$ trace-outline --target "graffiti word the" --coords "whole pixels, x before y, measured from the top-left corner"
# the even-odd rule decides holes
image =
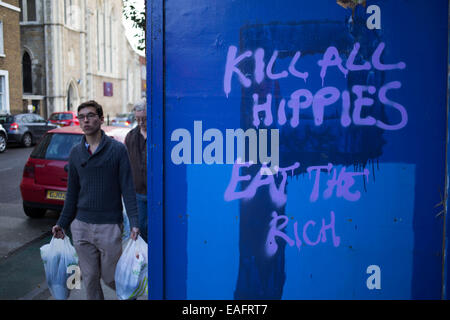
[[[370,290],[377,289],[381,289],[381,270],[379,266],[375,265],[371,265],[367,268],[366,272],[367,274],[371,274],[367,280],[366,283],[368,289]]]
[[[298,230],[298,222],[294,222],[293,229],[295,240],[289,237],[284,230],[287,226],[289,222],[289,218],[284,215],[279,215],[274,211],[272,214],[272,218],[266,242],[266,253],[268,256],[272,256],[278,251],[278,245],[276,241],[277,238],[281,238],[291,247],[296,246],[299,251],[303,244],[310,246],[315,246],[321,242],[323,243],[327,242],[327,230],[331,235],[331,239],[334,247],[338,247],[340,243],[340,237],[336,236],[335,227],[335,215],[333,211],[330,212],[330,221],[327,225],[324,218],[323,218],[319,229],[315,227],[317,236],[313,241],[308,233],[308,228],[314,228],[316,225],[316,221],[310,220],[304,224],[301,231]]]
[[[338,176],[337,174],[337,170],[335,167],[332,171],[333,165],[330,163],[326,166],[312,166],[307,168],[307,172],[309,173],[309,178],[311,179],[312,172],[315,171],[315,177],[313,189],[310,196],[310,201],[315,202],[319,198],[320,184],[320,172],[325,169],[329,174],[333,171],[332,178],[327,181],[327,187],[323,193],[323,198],[328,199],[332,196],[335,190],[336,197],[340,198],[341,197],[349,201],[355,201],[359,200],[361,195],[360,191],[351,192],[351,188],[355,182],[354,177],[356,176],[365,175],[368,182],[369,170],[365,168],[363,172],[347,172],[345,167],[341,168]]]
[[[381,10],[379,6],[375,5],[371,5],[367,7],[366,13],[371,15],[367,20],[366,22],[367,28],[371,30],[376,29],[381,29]]]
[[[310,74],[307,72],[301,72],[296,69],[296,65],[301,55],[301,51],[297,51],[290,62],[288,69],[277,73],[273,71],[274,66],[278,57],[278,50],[274,50],[266,67],[264,60],[265,52],[262,48],[257,48],[254,52],[249,50],[239,55],[237,46],[229,46],[226,61],[224,76],[224,92],[228,98],[231,91],[231,82],[233,74],[236,74],[241,84],[247,88],[251,86],[252,80],[248,78],[248,74],[245,75],[238,67],[241,62],[253,56],[254,62],[254,69],[253,76],[255,83],[260,84],[266,76],[272,80],[287,78],[289,74],[297,78],[302,78],[305,82]],[[337,48],[333,46],[328,47],[323,55],[322,59],[317,62],[321,68],[320,75],[322,79],[322,87],[324,82],[328,67],[337,67],[346,77],[349,71],[371,70],[373,68],[382,71],[398,69],[403,69],[407,66],[404,62],[400,62],[391,64],[385,64],[379,61],[385,47],[385,42],[380,42],[372,54],[371,62],[367,61],[361,65],[355,64],[355,59],[358,55],[360,47],[360,43],[356,42],[346,62],[344,67],[342,59]]]
[[[315,125],[319,126],[323,124],[325,107],[335,104],[341,98],[342,102],[342,106],[340,114],[340,123],[342,127],[347,127],[353,124],[359,126],[376,126],[385,130],[398,130],[406,126],[408,122],[408,115],[406,109],[402,105],[387,98],[388,91],[401,88],[401,82],[397,81],[393,81],[383,85],[378,91],[378,100],[383,104],[392,107],[398,111],[400,115],[398,124],[388,124],[371,116],[362,117],[363,108],[367,108],[373,105],[375,100],[368,96],[376,93],[377,89],[373,86],[354,85],[351,90],[355,97],[353,100],[353,108],[351,108],[351,100],[350,93],[347,89],[341,92],[335,87],[324,87],[320,89],[314,94],[309,89],[298,89],[292,93],[288,102],[283,97],[278,106],[277,118],[279,126],[287,123],[286,108],[286,104],[292,111],[289,123],[292,128],[296,128],[300,123],[300,111],[311,107]],[[268,126],[273,123],[272,106],[272,95],[267,93],[265,102],[259,103],[260,98],[258,94],[253,94],[253,125],[257,128],[260,124],[262,119],[264,119],[264,125]]]
[[[269,193],[273,203],[279,207],[283,206],[287,200],[287,196],[285,190],[287,178],[287,172],[291,171],[292,176],[295,170],[301,165],[298,162],[289,167],[283,168],[278,168],[277,173],[283,177],[278,187],[276,183],[274,175],[270,174],[267,167],[264,163],[262,167],[253,178],[250,175],[240,176],[240,168],[245,167],[250,167],[253,163],[240,163],[236,162],[233,166],[231,178],[224,195],[224,201],[232,201],[238,199],[250,199],[254,197],[260,187],[269,186]],[[238,188],[239,182],[244,181],[251,181],[250,183],[243,191],[236,191]]]
[[[269,170],[264,171],[275,173],[279,165],[279,129],[270,129],[270,157],[268,154],[268,136],[266,128],[257,130],[250,128],[244,132],[242,129],[226,129],[225,160],[227,164],[234,164],[238,158],[245,161],[248,158],[251,163],[271,164]],[[224,164],[224,140],[222,132],[217,129],[208,129],[203,134],[202,121],[194,121],[194,136],[193,140],[194,148],[194,164]],[[192,142],[190,130],[180,128],[173,131],[171,135],[171,141],[179,142],[172,148],[171,155],[171,159],[174,164],[192,164],[191,150]],[[236,140],[237,157],[235,159],[235,142]],[[210,142],[204,149],[203,142]],[[247,149],[249,150],[247,158]]]

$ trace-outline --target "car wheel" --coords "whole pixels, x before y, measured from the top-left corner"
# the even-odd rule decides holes
[[[32,137],[30,133],[25,133],[22,139],[22,145],[25,147],[30,147],[32,144]]]
[[[0,134],[0,153],[4,152],[6,149],[6,137],[2,134]]]
[[[26,215],[31,218],[41,218],[45,215],[46,211],[46,209],[42,208],[36,208],[23,205],[23,208]]]

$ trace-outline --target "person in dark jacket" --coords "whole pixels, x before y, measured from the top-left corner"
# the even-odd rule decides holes
[[[122,196],[130,223],[131,231],[130,237],[135,241],[139,234],[137,205],[129,160],[126,148],[123,144],[107,136],[101,128],[104,120],[102,107],[96,101],[88,101],[78,106],[78,118],[80,122],[80,126],[84,133],[81,143],[75,146],[70,153],[68,167],[68,187],[64,207],[56,224],[52,229],[53,235],[57,238],[64,238],[66,229],[70,226],[74,244],[79,260],[83,283],[86,288],[87,300],[103,300],[104,297],[100,282],[100,278],[110,287],[115,290],[115,269],[122,252],[122,235],[123,217]]]
[[[135,117],[138,124],[135,128],[128,133],[125,139],[125,144],[128,150],[135,186],[139,217],[139,228],[143,239],[147,242],[147,223],[148,219],[147,206],[147,119],[146,100],[143,100],[134,106]]]

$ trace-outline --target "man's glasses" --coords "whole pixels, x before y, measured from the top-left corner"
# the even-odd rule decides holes
[[[79,120],[84,121],[85,119],[90,120],[94,118],[94,117],[98,115],[94,113],[89,113],[85,115],[81,114],[83,115],[78,115],[77,118]]]

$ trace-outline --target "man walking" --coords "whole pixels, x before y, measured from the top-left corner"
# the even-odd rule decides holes
[[[146,99],[136,104],[134,107],[135,116],[138,126],[129,132],[125,138],[125,142],[129,155],[135,186],[139,215],[139,228],[143,239],[147,242],[147,221],[148,217],[147,212],[147,122]]]
[[[114,278],[116,265],[122,253],[122,228],[123,216],[122,197],[123,197],[131,228],[131,239],[136,240],[139,234],[137,205],[129,160],[125,146],[119,142],[107,136],[101,128],[104,121],[102,106],[94,101],[88,101],[78,106],[78,118],[80,122],[80,126],[84,133],[81,143],[75,146],[70,153],[68,167],[68,185],[65,203],[61,215],[56,224],[52,229],[53,235],[57,238],[64,238],[64,232],[70,225],[74,246],[78,255],[83,282],[86,287],[87,300],[103,300],[104,297],[100,282],[100,278],[110,287],[115,290]]]

